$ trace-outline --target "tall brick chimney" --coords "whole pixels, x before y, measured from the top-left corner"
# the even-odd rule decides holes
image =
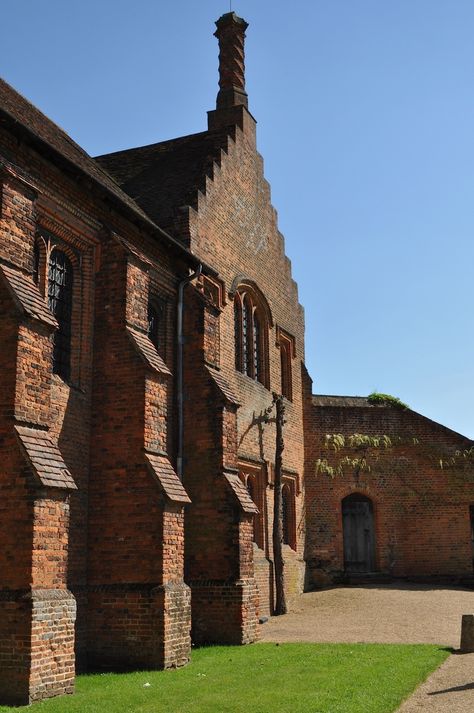
[[[245,88],[244,46],[245,34],[248,24],[232,11],[221,16],[216,23],[217,30],[214,34],[219,40],[219,90],[216,102],[216,109],[225,109],[241,105],[248,107],[248,98]]]

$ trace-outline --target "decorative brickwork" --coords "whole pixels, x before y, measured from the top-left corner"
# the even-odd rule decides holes
[[[217,99],[217,107],[220,108],[242,104],[246,107],[248,101],[245,89],[244,42],[245,34],[248,24],[234,13],[230,12],[222,16],[216,23],[217,28],[215,35],[219,41],[219,85],[220,89]]]

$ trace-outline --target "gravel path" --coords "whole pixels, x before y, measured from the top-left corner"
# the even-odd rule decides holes
[[[474,653],[460,655],[454,654],[447,659],[414,693],[399,709],[399,713],[473,713],[474,709]]]
[[[474,591],[456,588],[441,587],[437,588],[403,583],[399,585],[375,585],[352,587],[340,587],[304,594],[291,602],[291,613],[282,617],[272,617],[262,628],[262,640],[274,642],[296,641],[321,642],[438,643],[458,649],[460,640],[461,614],[474,612]]]
[[[458,650],[460,639],[461,615],[474,612],[474,591],[450,587],[433,587],[401,583],[396,585],[376,585],[353,587],[341,587],[303,594],[291,603],[291,613],[282,617],[273,617],[262,628],[262,640],[273,642],[305,641],[311,642],[428,643],[438,643]],[[474,654],[462,654],[454,653],[412,695],[401,707],[397,713],[474,713]]]

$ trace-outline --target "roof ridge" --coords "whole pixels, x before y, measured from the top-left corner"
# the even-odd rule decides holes
[[[92,157],[94,160],[101,159],[105,157],[113,156],[130,152],[137,152],[143,150],[150,149],[168,144],[178,143],[195,138],[195,137],[207,135],[209,131],[201,131],[203,132],[198,132],[181,137],[177,137],[165,140],[128,148],[96,155]]]

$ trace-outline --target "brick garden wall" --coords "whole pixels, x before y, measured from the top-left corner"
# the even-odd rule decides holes
[[[375,529],[375,566],[377,571],[396,577],[456,578],[473,575],[473,565],[469,506],[474,500],[474,474],[471,467],[458,470],[438,467],[440,457],[445,459],[456,450],[470,447],[469,440],[412,411],[380,406],[351,406],[321,405],[319,397],[314,397],[313,403],[308,409],[307,432],[307,464],[306,489],[308,586],[320,586],[341,578],[344,572],[343,535],[341,502],[350,493],[360,493],[370,498],[373,504]],[[354,456],[354,451],[346,449],[336,456],[330,454],[323,446],[324,435],[333,433],[379,435],[385,434],[394,439],[401,438],[403,443],[368,455],[372,470],[359,473],[348,467],[344,475],[315,474],[316,458],[326,458],[332,463],[345,455]]]

